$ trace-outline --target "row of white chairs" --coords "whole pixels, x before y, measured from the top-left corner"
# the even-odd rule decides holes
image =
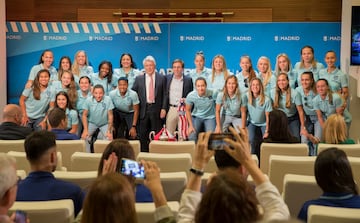
[[[10,214],[16,210],[22,210],[26,211],[30,222],[39,223],[70,223],[74,222],[74,208],[72,200],[68,199],[63,200],[47,201],[17,202],[10,208],[9,213]],[[135,208],[137,213],[138,223],[155,223],[154,219],[154,215],[155,207],[154,203],[136,203]],[[175,216],[177,215],[179,207],[179,201],[172,201],[167,203]],[[80,212],[78,217],[81,218],[82,212]]]

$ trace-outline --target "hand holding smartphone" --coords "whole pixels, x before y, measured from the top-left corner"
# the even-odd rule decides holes
[[[212,133],[210,136],[208,143],[208,150],[224,150],[224,145],[229,145],[223,140],[226,138],[232,139],[234,140],[232,133]]]
[[[138,162],[134,160],[123,158],[121,160],[121,167],[120,172],[125,175],[130,176],[132,176],[138,179],[144,179],[145,177],[145,173],[144,168],[141,163]]]

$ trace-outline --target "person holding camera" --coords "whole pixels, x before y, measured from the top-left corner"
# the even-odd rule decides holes
[[[281,196],[276,188],[261,171],[251,157],[247,133],[245,129],[240,129],[240,135],[233,127],[229,128],[235,140],[227,139],[223,141],[229,144],[224,146],[225,151],[236,160],[243,165],[252,177],[256,186],[255,191],[243,177],[237,172],[230,169],[219,172],[211,178],[204,193],[200,193],[201,183],[201,178],[204,169],[214,152],[208,149],[208,143],[211,133],[200,133],[197,148],[195,151],[193,165],[190,170],[191,174],[185,190],[182,196],[178,216],[178,222],[214,222],[233,223],[235,218],[237,222],[257,222],[263,220],[287,220],[290,216],[288,208]],[[258,207],[259,203],[264,210],[263,214],[260,214]]]

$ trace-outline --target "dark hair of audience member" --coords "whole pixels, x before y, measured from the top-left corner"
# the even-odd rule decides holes
[[[255,195],[255,191],[245,179],[234,169],[227,169],[220,172],[212,178],[210,182],[207,186],[206,190],[203,194],[202,198],[195,215],[195,222],[199,222],[216,223],[220,222],[225,223],[248,223],[255,222],[261,218],[261,216],[258,210],[258,201]]]
[[[103,163],[103,159],[108,159],[110,155],[114,152],[118,158],[118,161],[116,169],[119,173],[121,166],[121,159],[124,158],[135,160],[135,154],[133,149],[127,139],[115,139],[107,145],[103,153],[101,158],[101,162],[99,163],[98,172],[98,176],[102,175]]]
[[[215,150],[215,152],[214,156],[216,164],[218,168],[218,169],[222,170],[229,167],[236,168],[236,169],[240,167],[241,164],[232,157],[224,150]]]
[[[353,177],[353,173],[348,159],[345,152],[335,147],[333,147],[323,151],[319,153],[316,159],[314,168],[315,176],[317,183],[324,192],[339,193],[345,193],[358,194],[358,190]]]
[[[133,188],[125,178],[125,177],[120,174],[112,173],[108,173],[96,179],[90,187],[84,202],[83,209],[83,213],[81,219],[82,223],[135,223],[137,222],[137,216],[135,208],[135,197]]]
[[[56,107],[49,111],[48,117],[48,121],[51,127],[54,128],[58,127],[61,123],[62,121],[66,119],[66,116],[65,111],[60,108]]]
[[[269,127],[268,132],[269,136],[267,137],[272,140],[270,141],[277,142],[284,142],[284,143],[293,141],[293,137],[290,132],[290,130],[288,124],[288,119],[286,115],[283,111],[277,109],[273,109],[269,114]]]
[[[37,131],[33,132],[29,135],[27,137],[24,142],[24,146],[26,154],[26,156],[30,163],[36,163],[41,157],[43,155],[51,148],[55,146],[56,146],[56,137],[54,133],[44,130],[40,130],[42,131]]]

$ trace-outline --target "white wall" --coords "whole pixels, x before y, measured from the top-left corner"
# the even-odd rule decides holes
[[[342,0],[342,17],[341,34],[342,38],[341,45],[341,67],[343,71],[349,74],[349,80],[350,102],[350,112],[353,118],[350,130],[350,138],[357,140],[360,138],[360,76],[360,66],[350,66],[350,62],[351,48],[350,50],[351,42],[351,16],[352,12],[351,10],[351,6],[356,5],[360,6],[360,0]]]
[[[7,98],[7,90],[6,71],[6,34],[5,23],[6,17],[5,15],[6,11],[5,4],[5,0],[0,0],[0,118],[1,116],[0,121],[2,118],[2,111],[4,106],[5,106]]]

